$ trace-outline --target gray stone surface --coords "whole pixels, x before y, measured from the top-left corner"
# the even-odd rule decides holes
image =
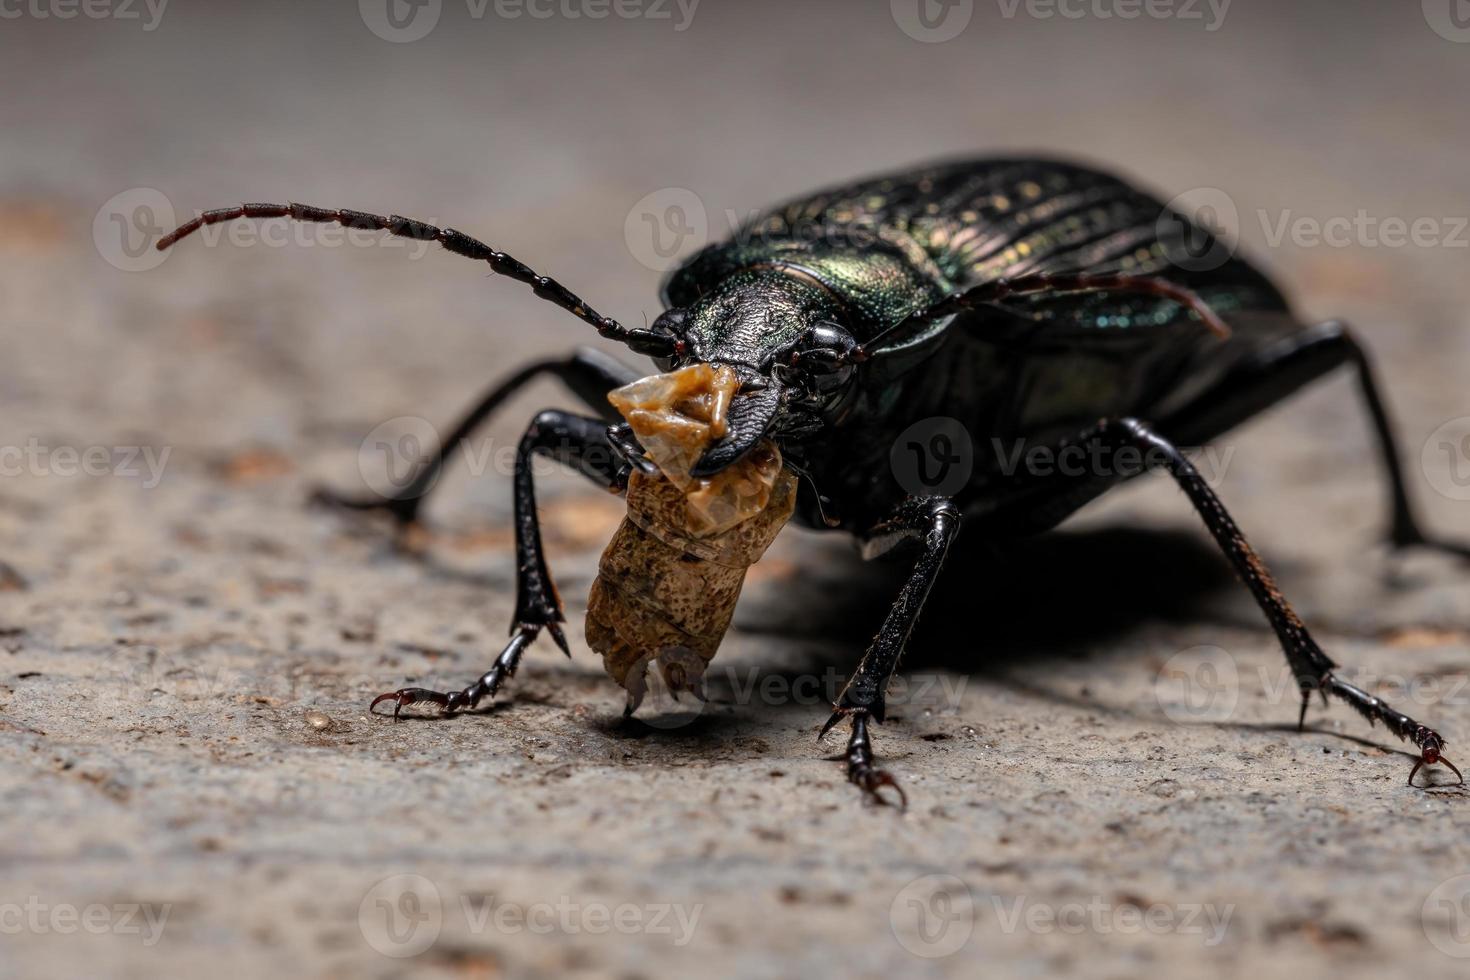
[[[459,685],[483,669],[502,641],[512,601],[505,452],[528,413],[565,396],[540,386],[491,427],[482,476],[452,475],[434,504],[425,561],[395,554],[380,528],[303,508],[310,484],[359,485],[358,446],[378,424],[412,415],[442,422],[516,361],[588,339],[572,319],[446,255],[372,246],[193,243],[146,272],[125,252],[108,208],[149,226],[147,187],[181,214],[246,198],[396,210],[458,225],[558,274],[597,305],[632,322],[659,309],[639,202],[700,201],[714,235],[759,204],[844,176],[962,151],[1042,148],[1111,162],[1158,189],[1217,188],[1236,205],[1242,243],[1291,286],[1305,315],[1349,317],[1381,357],[1417,498],[1433,526],[1466,534],[1470,515],[1431,432],[1469,414],[1464,170],[1470,46],[1437,35],[1416,5],[1234,3],[1222,21],[1041,17],[981,3],[961,36],[935,45],[906,37],[884,5],[702,3],[686,31],[673,20],[471,17],[455,2],[425,40],[391,45],[368,32],[354,7],[170,4],[160,21],[23,16],[0,22],[0,445],[10,452],[0,492],[0,555],[25,581],[0,584],[0,976],[393,975],[405,969],[459,975],[1186,975],[1464,975],[1465,793],[1407,789],[1404,746],[1342,709],[1314,707],[1302,736],[1274,641],[1168,481],[1147,480],[1086,513],[1067,531],[995,560],[969,540],[927,618],[878,749],[910,793],[909,811],[863,807],[816,743],[821,688],[853,663],[893,586],[892,570],[860,566],[842,540],[790,531],[751,581],[701,716],[620,721],[621,694],[581,642],[579,611],[618,503],[547,471],[548,542],[573,622],[571,662],[541,642],[495,708],[444,722],[369,718],[368,698],[407,681]],[[1333,655],[1462,747],[1470,737],[1464,677],[1470,576],[1447,559],[1391,556],[1375,545],[1384,503],[1352,386],[1337,379],[1227,438],[1220,490]],[[1434,220],[1439,244],[1314,246],[1295,222],[1354,216]],[[162,476],[68,476],[68,448],[167,450]]]

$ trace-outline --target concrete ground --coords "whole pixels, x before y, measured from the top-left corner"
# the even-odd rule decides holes
[[[700,713],[656,699],[632,722],[579,630],[586,590],[620,505],[549,468],[541,480],[548,547],[571,616],[571,661],[541,641],[496,705],[449,721],[369,717],[371,695],[408,683],[457,687],[485,668],[502,643],[513,603],[506,453],[531,411],[567,400],[549,384],[519,398],[436,493],[421,559],[395,551],[381,525],[305,508],[308,487],[381,480],[384,447],[409,447],[519,361],[589,339],[576,321],[451,256],[309,232],[195,241],[157,263],[143,245],[174,217],[248,198],[392,210],[462,227],[548,270],[625,322],[656,314],[657,269],[763,204],[832,180],[946,154],[1036,148],[1109,162],[1168,196],[1191,190],[1291,289],[1304,316],[1348,318],[1379,356],[1415,498],[1433,527],[1470,537],[1466,152],[1470,48],[1445,4],[1239,4],[1124,20],[1117,5],[956,4],[953,19],[920,21],[914,5],[704,1],[685,25],[681,6],[642,4],[604,20],[445,3],[427,37],[373,6],[207,5],[100,5],[70,20],[56,4],[14,5],[0,29],[0,560],[0,976],[383,975],[810,976],[1463,975],[1470,947],[1470,817],[1463,789],[1409,789],[1406,746],[1342,708],[1313,706],[1304,735],[1275,640],[1167,480],[1140,481],[1052,536],[997,555],[965,538],[916,638],[877,748],[910,795],[908,811],[863,806],[815,736],[831,689],[856,660],[895,585],[895,568],[861,566],[844,540],[790,530],[753,574]],[[1393,556],[1377,544],[1385,508],[1376,458],[1351,384],[1322,384],[1221,441],[1211,476],[1325,646],[1365,685],[1446,734],[1450,758],[1470,762],[1470,568],[1432,555]]]

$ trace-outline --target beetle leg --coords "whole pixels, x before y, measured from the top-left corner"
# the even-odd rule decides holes
[[[844,717],[851,718],[852,732],[845,758],[849,780],[863,789],[867,798],[881,800],[879,792],[883,786],[892,786],[906,804],[905,794],[889,774],[875,766],[868,730],[868,719],[881,723],[885,716],[885,691],[960,524],[960,511],[950,499],[937,497],[910,497],[888,518],[863,537],[863,557],[876,557],[904,540],[920,539],[923,547],[909,576],[874,639],[838,697],[832,714],[822,729],[823,736]]]
[[[1438,537],[1422,530],[1408,492],[1398,442],[1376,379],[1370,356],[1343,323],[1328,321],[1294,332],[1248,359],[1225,375],[1212,391],[1159,424],[1183,443],[1199,444],[1253,416],[1306,383],[1348,363],[1354,370],[1380,453],[1381,465],[1389,489],[1389,543],[1396,548],[1427,547],[1470,559],[1470,544]]]
[[[423,702],[437,703],[446,713],[476,706],[480,700],[494,695],[505,679],[513,674],[526,647],[545,629],[566,655],[571,654],[560,625],[565,619],[559,596],[545,560],[536,509],[532,461],[534,455],[546,455],[573,468],[611,490],[620,491],[626,487],[630,468],[609,442],[606,424],[600,419],[574,415],[556,410],[545,410],[536,416],[518,445],[514,478],[514,513],[517,572],[517,597],[512,637],[490,670],[460,692],[445,693],[419,688],[405,688],[376,697],[369,709],[384,701],[394,701],[394,720],[405,705]]]
[[[429,492],[436,484],[450,454],[464,447],[472,433],[484,423],[494,411],[530,381],[546,373],[560,380],[591,408],[613,418],[606,395],[614,389],[637,379],[637,372],[604,353],[592,348],[580,348],[567,357],[533,362],[492,387],[457,424],[448,438],[435,448],[432,456],[424,460],[409,483],[393,496],[345,496],[324,488],[317,488],[312,495],[312,502],[351,510],[388,512],[400,529],[415,524]]]
[[[1142,452],[1142,465],[1162,465],[1167,468],[1203,520],[1209,532],[1257,601],[1281,644],[1305,699],[1315,690],[1341,698],[1372,723],[1382,721],[1391,732],[1415,745],[1421,752],[1414,773],[1422,766],[1442,763],[1454,769],[1441,755],[1444,741],[1438,733],[1335,675],[1337,664],[1323,652],[1281,592],[1267,568],[1193,464],[1172,444],[1136,418],[1105,421],[1078,440],[1108,452],[1129,446]],[[1055,478],[1070,479],[1054,473]]]
[[[1426,534],[1421,528],[1408,494],[1396,438],[1385,402],[1379,392],[1371,360],[1367,352],[1342,324],[1328,323],[1318,329],[1336,328],[1339,343],[1343,346],[1356,372],[1362,399],[1366,407],[1378,441],[1384,470],[1390,489],[1391,509],[1390,542],[1395,548],[1420,547],[1443,551],[1464,558],[1470,558],[1470,544],[1449,540]]]

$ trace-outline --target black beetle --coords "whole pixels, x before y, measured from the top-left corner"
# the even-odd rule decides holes
[[[1421,750],[1414,769],[1446,761],[1442,736],[1336,675],[1336,664],[1318,647],[1213,491],[1178,447],[1208,442],[1338,365],[1352,365],[1378,437],[1391,496],[1390,542],[1395,546],[1432,546],[1470,557],[1470,548],[1428,538],[1415,521],[1389,422],[1366,354],[1342,324],[1303,325],[1274,284],[1188,217],[1112,176],[1072,164],[1038,159],[985,159],[932,165],[823,191],[765,212],[724,243],[707,247],[672,273],[664,288],[666,311],[647,328],[629,328],[596,312],[567,288],[467,235],[401,217],[297,205],[249,204],[202,213],[157,243],[161,250],[203,226],[242,217],[337,223],[440,244],[520,281],[613,340],[654,358],[662,370],[699,362],[730,365],[743,383],[730,409],[730,432],[700,459],[695,473],[715,473],[770,437],[803,481],[796,517],[811,527],[838,527],[858,536],[868,557],[908,539],[920,545],[917,561],[870,647],[840,694],[823,734],[845,716],[853,728],[846,754],[848,777],[871,796],[895,782],[874,764],[867,722],[884,720],[884,692],[962,518],[971,534],[1008,537],[1047,530],[1116,483],[1156,465],[1172,474],[1269,620],[1302,691],[1300,728],[1313,690],[1337,696]],[[514,477],[518,594],[512,638],[490,671],[459,693],[404,688],[376,699],[467,708],[494,694],[543,627],[565,651],[562,606],[543,558],[530,465],[532,454],[550,454],[614,491],[625,487],[641,450],[608,409],[606,393],[639,375],[602,354],[590,349],[528,365],[490,390],[442,444],[457,447],[507,397],[538,374],[559,377],[599,415],[539,412],[519,445]],[[943,495],[911,493],[890,464],[890,449],[910,426],[937,418],[956,419],[982,446],[1007,443],[1086,453],[1094,466],[1027,471],[981,451],[961,484]],[[402,525],[412,523],[444,460],[442,454],[395,498],[339,503],[386,510]]]

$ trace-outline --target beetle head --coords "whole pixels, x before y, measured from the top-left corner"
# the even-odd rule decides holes
[[[762,279],[706,295],[688,309],[669,309],[650,325],[653,332],[670,335],[679,354],[658,360],[659,369],[667,371],[699,362],[731,366],[741,384],[729,407],[727,434],[707,450],[692,471],[694,476],[709,476],[736,462],[766,436],[786,445],[818,432],[836,412],[853,386],[855,366],[861,358],[860,346],[849,331],[834,319],[830,305],[803,283],[783,279]]]

